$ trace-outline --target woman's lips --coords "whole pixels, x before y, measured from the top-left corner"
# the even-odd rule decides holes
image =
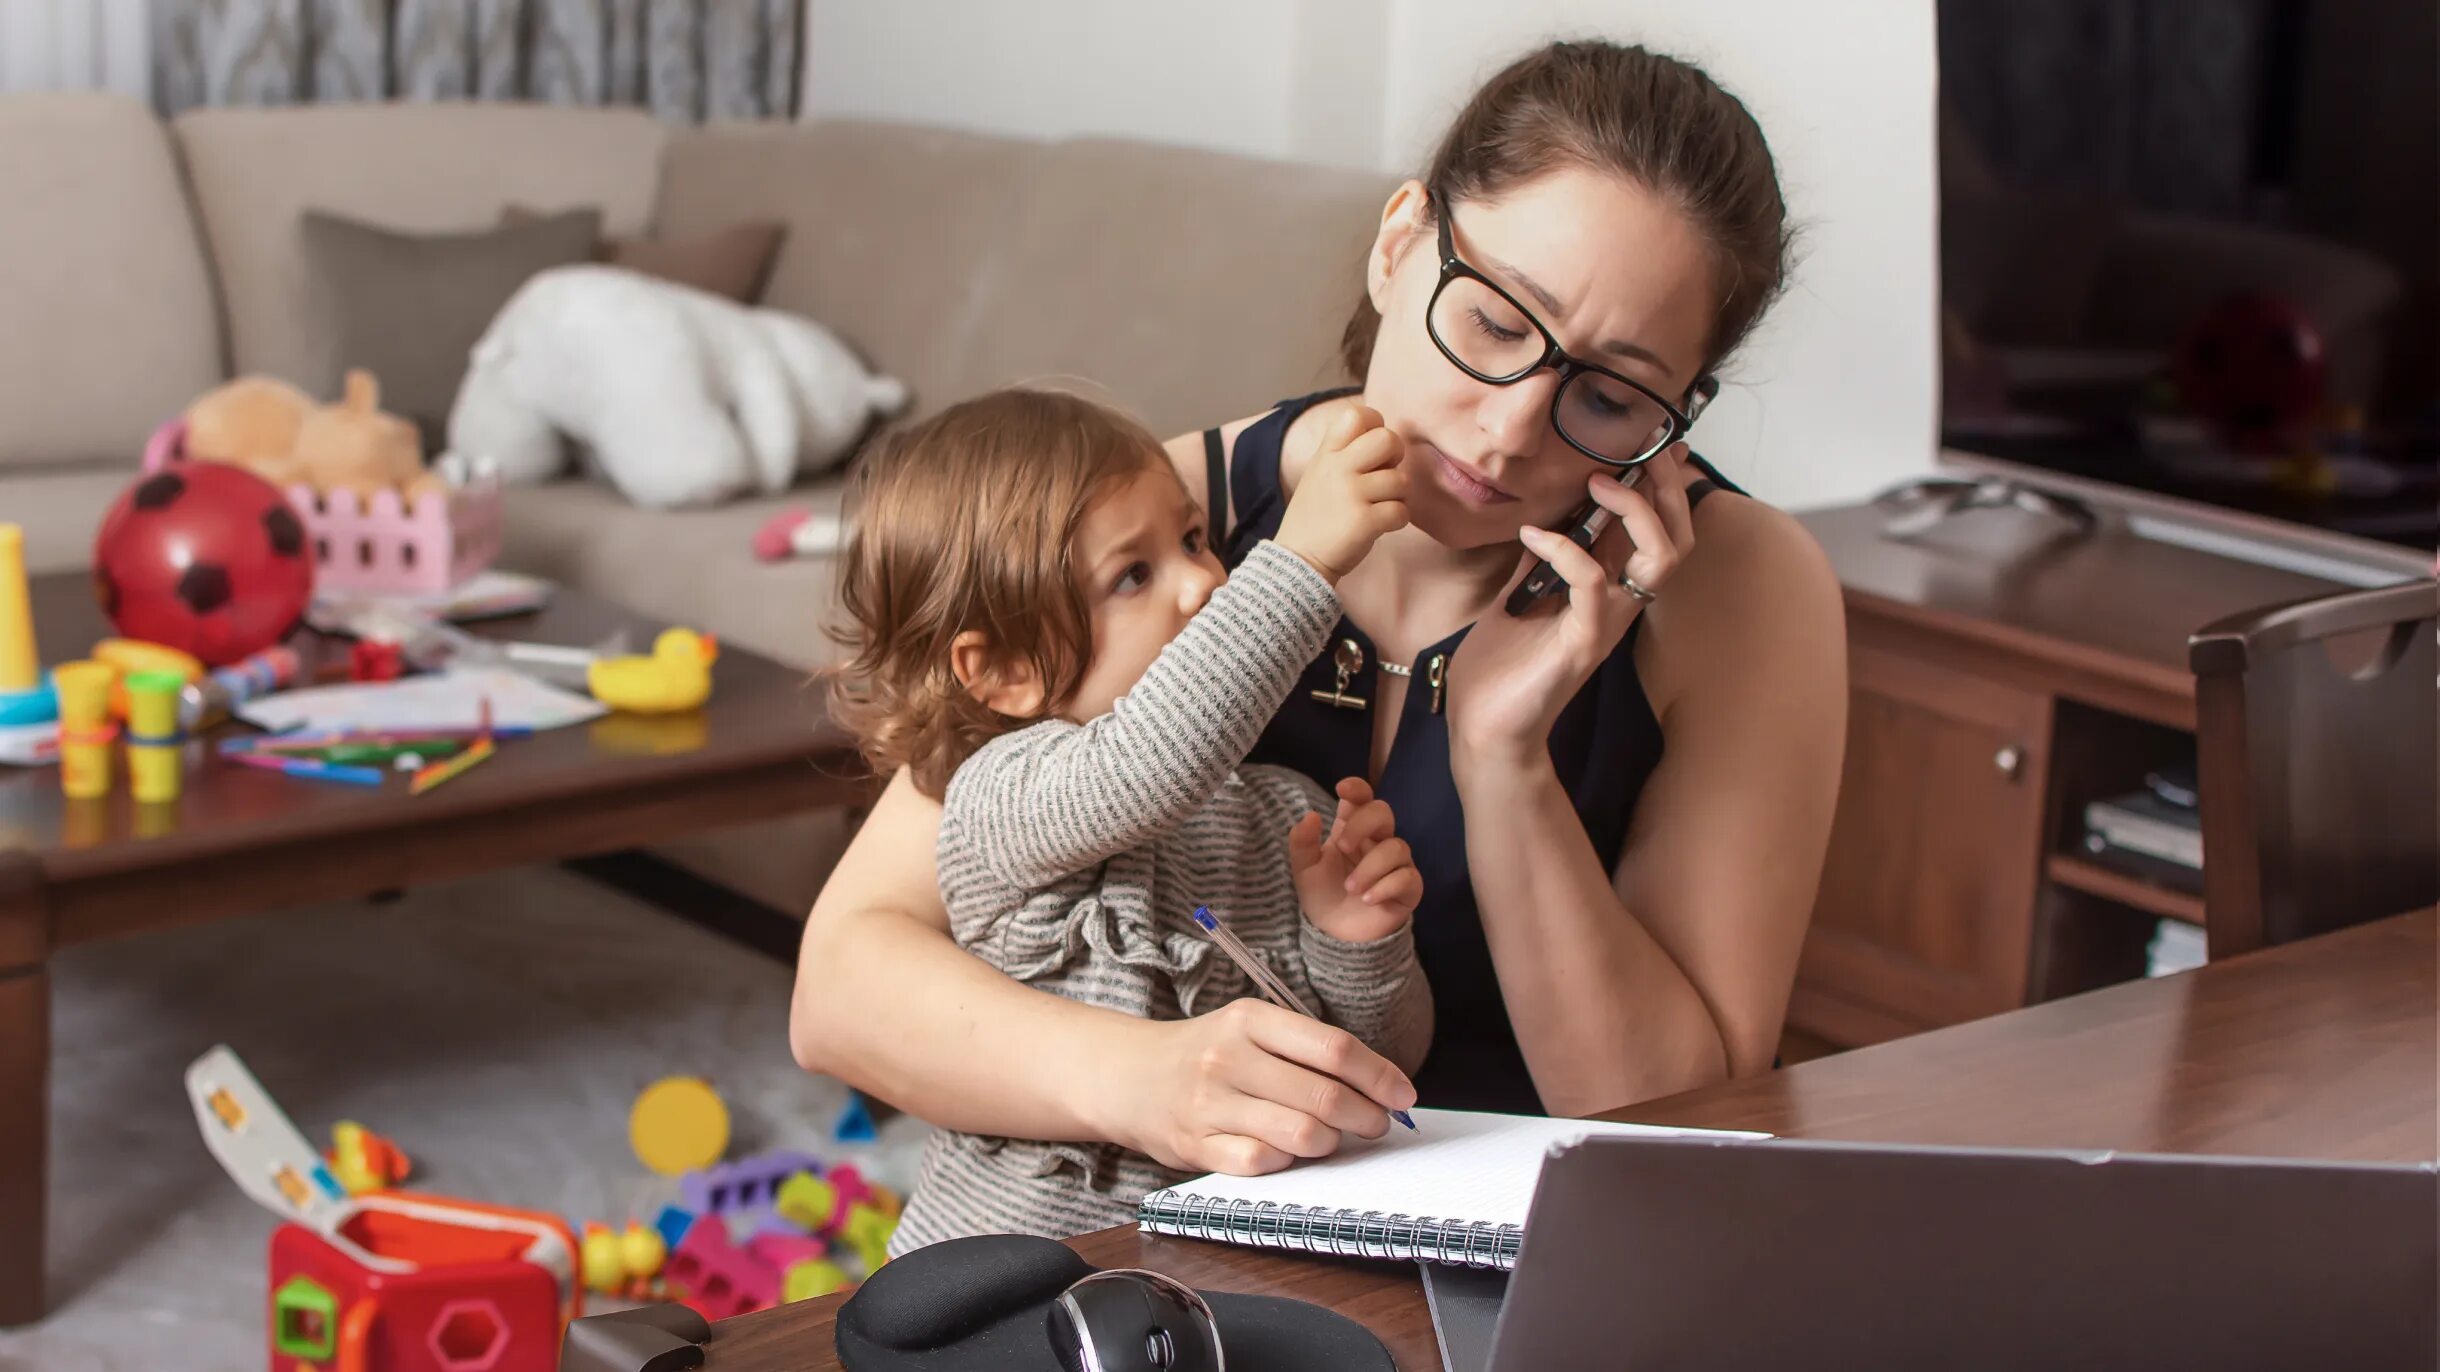
[[[1442,487],[1463,503],[1478,508],[1513,502],[1516,498],[1465,465],[1434,449],[1434,471]]]

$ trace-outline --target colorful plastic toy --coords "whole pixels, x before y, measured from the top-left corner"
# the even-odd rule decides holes
[[[850,1090],[848,1101],[832,1128],[835,1141],[846,1143],[871,1142],[877,1139],[877,1128],[867,1103],[860,1093]]]
[[[59,747],[62,791],[72,799],[88,799],[106,795],[112,786],[111,741],[117,731],[109,717],[109,694],[118,673],[109,664],[87,660],[63,664],[52,673],[60,711]]]
[[[804,1261],[828,1259],[829,1247],[819,1239],[799,1234],[780,1232],[760,1232],[748,1239],[745,1246],[747,1252],[782,1273]]]
[[[712,687],[711,667],[718,654],[715,638],[675,626],[658,634],[651,655],[607,658],[592,662],[587,673],[588,688],[595,698],[614,709],[639,713],[677,712],[699,708],[708,698]]]
[[[798,1151],[775,1150],[725,1164],[718,1164],[691,1172],[681,1179],[681,1196],[686,1208],[699,1215],[726,1215],[772,1206],[782,1185],[794,1174],[820,1171],[819,1161]]]
[[[355,1121],[341,1121],[333,1126],[333,1148],[325,1155],[334,1175],[353,1196],[390,1188],[404,1182],[413,1170],[410,1159],[394,1143]]]
[[[285,1220],[273,1234],[270,1251],[270,1367],[276,1372],[555,1372],[566,1326],[583,1312],[576,1237],[554,1217],[430,1196],[388,1192],[351,1196],[232,1051],[221,1045],[189,1067],[185,1083],[207,1146],[240,1188]]]
[[[727,1149],[730,1132],[729,1112],[717,1092],[699,1077],[671,1077],[655,1082],[639,1094],[630,1115],[630,1141],[640,1161],[654,1173],[673,1177],[715,1164]]]
[[[187,651],[210,666],[232,662],[286,638],[301,622],[314,585],[314,567],[303,524],[277,489],[247,471],[222,464],[201,463],[144,477],[122,494],[105,515],[94,549],[94,579],[105,613],[122,635]]]
[[[846,1272],[831,1261],[817,1259],[798,1262],[788,1267],[783,1278],[783,1300],[788,1303],[820,1297],[846,1288],[850,1284]]]
[[[46,724],[56,718],[55,702],[40,670],[24,562],[22,526],[0,522],[0,726],[28,726]]]
[[[695,1221],[695,1216],[675,1205],[663,1206],[651,1226],[663,1241],[664,1252],[673,1251],[681,1245],[687,1233]]]
[[[128,702],[127,752],[132,794],[139,803],[150,804],[174,801],[180,793],[182,777],[181,752],[184,737],[178,726],[178,701],[185,679],[175,671],[148,670],[129,673],[123,680]]]
[[[709,1220],[691,1225],[684,1242],[671,1253],[664,1274],[672,1294],[713,1321],[766,1309],[781,1302],[782,1275],[731,1242],[724,1224]]]

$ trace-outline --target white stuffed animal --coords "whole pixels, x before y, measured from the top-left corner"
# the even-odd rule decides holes
[[[475,346],[449,422],[449,449],[467,459],[492,461],[509,482],[534,483],[557,477],[566,467],[565,439],[587,446],[601,471],[636,505],[660,510],[713,503],[754,491],[773,493],[843,460],[874,417],[895,413],[907,400],[906,388],[895,379],[871,374],[835,335],[808,320],[778,311],[745,307],[718,296],[608,265],[574,265],[541,272],[516,291]]]

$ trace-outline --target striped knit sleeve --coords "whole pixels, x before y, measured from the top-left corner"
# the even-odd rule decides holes
[[[1337,939],[1300,917],[1298,939],[1300,957],[1321,1017],[1348,1031],[1409,1074],[1418,1069],[1429,1047],[1434,1023],[1434,1004],[1414,946],[1412,924],[1380,939],[1358,943]]]
[[[1340,607],[1330,584],[1300,557],[1268,541],[1259,545],[1109,713],[1078,727],[1032,728],[994,740],[957,771],[943,800],[993,876],[1023,890],[1036,888],[1158,838],[1209,800],[1247,753],[1336,623]]]

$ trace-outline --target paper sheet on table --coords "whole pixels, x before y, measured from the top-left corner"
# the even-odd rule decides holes
[[[236,712],[243,720],[269,730],[401,730],[419,728],[471,728],[479,723],[482,701],[489,699],[494,726],[546,730],[589,721],[608,712],[600,703],[504,668],[457,669],[381,683],[346,684],[277,693],[246,703]]]

